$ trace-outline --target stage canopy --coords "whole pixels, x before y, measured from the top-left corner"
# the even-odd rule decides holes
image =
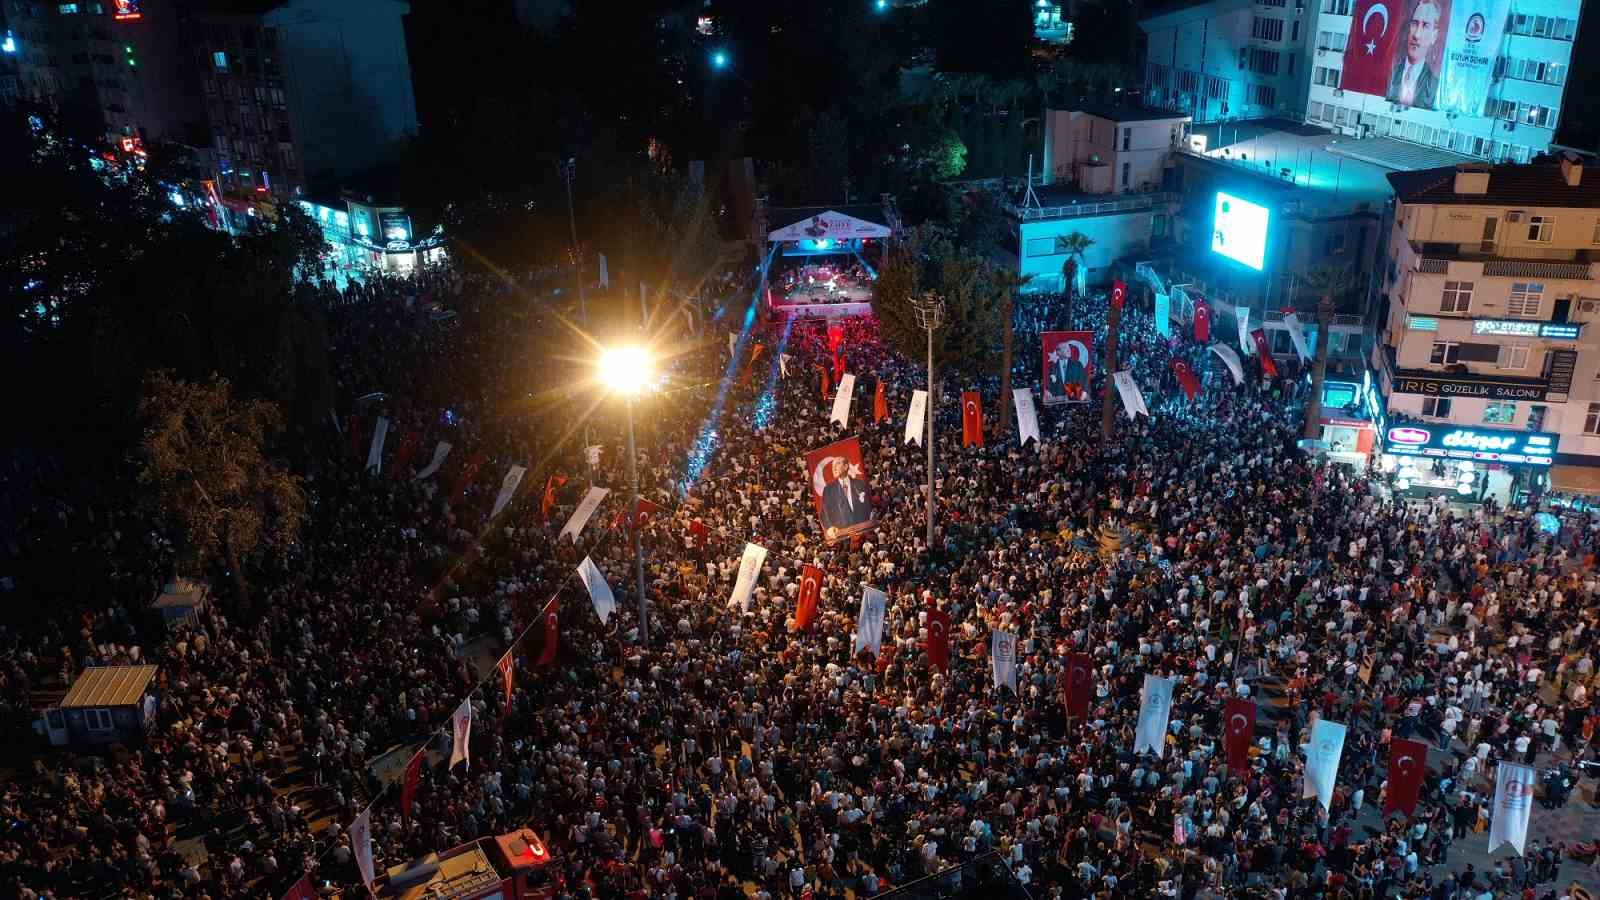
[[[862,239],[887,239],[892,232],[888,224],[889,216],[882,204],[856,204],[831,207],[803,207],[771,208],[767,209],[767,222],[773,228],[768,237],[769,243],[832,241],[848,241]]]

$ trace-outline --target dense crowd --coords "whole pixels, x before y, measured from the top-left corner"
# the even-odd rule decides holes
[[[528,825],[557,851],[565,897],[862,897],[993,854],[1036,896],[1498,897],[1551,888],[1569,847],[1543,845],[1484,871],[1451,862],[1451,845],[1482,825],[1498,759],[1570,766],[1594,756],[1595,534],[1572,526],[1552,535],[1501,509],[1398,502],[1365,474],[1300,453],[1301,378],[1232,380],[1201,346],[1162,337],[1135,303],[1122,316],[1121,353],[1154,411],[1102,441],[1097,403],[1039,411],[1046,440],[1022,448],[999,414],[993,375],[955,372],[939,384],[937,538],[924,542],[924,450],[902,442],[905,412],[922,373],[883,346],[870,319],[847,321],[842,352],[858,383],[849,429],[831,424],[813,372],[831,356],[821,321],[759,324],[736,340],[680,334],[661,391],[639,401],[641,493],[666,511],[641,526],[651,609],[649,636],[639,634],[624,510],[628,467],[615,403],[594,410],[591,455],[564,384],[563,329],[551,304],[526,284],[451,275],[326,292],[342,396],[349,398],[305,472],[313,510],[289,559],[253,565],[248,605],[227,596],[196,623],[160,632],[141,607],[172,571],[171,536],[122,495],[20,455],[7,475],[5,503],[27,536],[17,560],[68,547],[107,561],[106,583],[0,634],[0,699],[14,735],[38,686],[92,666],[145,660],[159,665],[160,712],[147,740],[98,758],[36,753],[32,771],[0,784],[0,885],[19,896],[273,897],[313,866],[317,881],[360,886],[345,828],[370,803],[379,868]],[[878,526],[857,541],[822,542],[802,455],[847,433],[860,439]],[[392,773],[373,764],[436,741],[469,692],[476,712],[469,767],[430,752],[409,826],[402,821]],[[1379,819],[1387,739],[1420,735],[1437,746],[1417,816]],[[1300,798],[1301,746],[1316,716],[1350,725],[1332,809]],[[1145,673],[1178,679],[1163,757],[1131,752]],[[1241,776],[1221,762],[1219,711],[1234,695],[1261,703],[1251,769]],[[1066,721],[1059,684],[1068,651],[1090,651],[1098,664],[1090,720]],[[852,654],[857,606],[867,584],[890,596],[881,654]],[[987,655],[991,627],[1018,634],[1018,692],[992,686]],[[987,447],[961,447],[957,393],[979,388],[991,406]],[[572,571],[590,555],[617,593],[617,615],[603,627]],[[390,472],[401,436],[416,433],[416,470],[439,440],[453,445],[443,470],[428,480]],[[746,541],[770,551],[750,607],[727,604]],[[793,626],[802,564],[827,572],[818,621],[802,633]],[[467,647],[487,643],[491,659],[521,634],[512,703]],[[614,492],[576,543],[556,536],[591,482]],[[936,672],[925,651],[928,609],[944,610],[953,624],[951,668]],[[486,515],[509,466],[530,468],[518,498],[497,520]],[[1206,392],[1187,405],[1169,371],[1176,354],[1205,375]],[[383,472],[361,471],[377,415],[392,423]],[[544,668],[541,612],[554,597],[561,623],[556,662]],[[1075,323],[1104,332],[1104,298],[1078,298]],[[1542,798],[1554,806],[1580,775],[1572,768]],[[873,421],[873,382],[883,382],[890,416]],[[483,462],[459,499],[449,490],[472,459]],[[457,312],[461,327],[440,328],[438,309]],[[1022,353],[1017,377],[1040,368]]]

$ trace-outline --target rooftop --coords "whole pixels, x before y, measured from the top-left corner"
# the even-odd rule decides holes
[[[137,705],[157,671],[157,667],[152,665],[136,666],[94,667],[85,669],[76,680],[59,705],[63,708],[108,707]]]
[[[1312,208],[1328,208],[1328,213],[1363,203],[1378,204],[1389,196],[1388,167],[1345,152],[1347,145],[1364,144],[1320,128],[1286,120],[1267,119],[1232,123],[1215,123],[1194,126],[1190,134],[1204,138],[1203,149],[1195,151],[1206,159],[1230,165],[1280,185],[1289,196]]]
[[[1190,114],[1133,104],[1116,104],[1084,100],[1076,103],[1067,111],[1082,113],[1120,123],[1169,120],[1187,120],[1191,118]]]
[[[1455,192],[1455,177],[1461,167],[1453,166],[1389,174],[1388,179],[1399,199],[1405,203],[1447,205],[1492,205],[1581,208],[1600,208],[1600,172],[1585,175],[1577,186],[1569,186],[1564,179],[1560,164],[1533,164],[1475,165],[1469,171],[1488,173],[1488,184],[1485,193],[1459,194]]]

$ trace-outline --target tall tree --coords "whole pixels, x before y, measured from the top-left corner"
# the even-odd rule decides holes
[[[1062,271],[1068,325],[1072,322],[1079,275],[1082,269],[1086,250],[1096,242],[1077,230],[1056,240],[1056,250],[1068,256],[1063,263]]]
[[[1318,298],[1317,312],[1319,324],[1310,398],[1307,405],[1303,436],[1314,439],[1320,436],[1322,401],[1330,343],[1331,329],[1336,303],[1347,295],[1356,283],[1354,271],[1349,264],[1321,264],[1307,272],[1303,281],[1304,291]]]
[[[933,337],[935,364],[939,370],[954,368],[991,371],[1003,336],[1002,307],[1009,283],[985,259],[955,243],[946,232],[931,226],[920,226],[890,252],[873,288],[873,306],[885,340],[906,358],[916,360],[925,356],[927,336],[915,317],[915,303],[929,291],[938,291],[945,305],[945,320]]]

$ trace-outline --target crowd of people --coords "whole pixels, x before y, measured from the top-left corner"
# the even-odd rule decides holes
[[[125,493],[16,456],[3,500],[29,536],[14,558],[74,551],[103,561],[105,583],[0,633],[0,699],[14,737],[44,684],[66,684],[86,665],[157,664],[159,708],[147,738],[93,757],[44,752],[0,788],[0,890],[20,896],[277,897],[308,870],[316,883],[360,890],[348,825],[369,807],[379,870],[477,838],[529,826],[555,851],[561,898],[865,897],[975,861],[996,860],[1035,897],[1516,897],[1595,878],[1554,841],[1481,869],[1452,858],[1451,846],[1482,828],[1497,760],[1569,767],[1543,791],[1548,805],[1564,802],[1595,750],[1595,533],[1570,526],[1553,535],[1502,509],[1401,502],[1368,475],[1300,453],[1300,378],[1231,380],[1202,346],[1163,337],[1136,302],[1122,316],[1119,351],[1155,415],[1117,422],[1115,438],[1102,442],[1097,404],[1039,411],[1045,440],[1019,447],[992,372],[951,372],[933,405],[939,465],[935,541],[925,541],[925,450],[903,442],[905,415],[921,369],[885,348],[870,317],[844,321],[843,356],[859,384],[848,429],[832,423],[812,372],[833,356],[822,323],[759,325],[735,338],[673,331],[663,389],[637,401],[641,495],[663,509],[640,526],[651,616],[641,635],[625,514],[629,474],[619,405],[602,403],[581,423],[596,396],[584,386],[556,308],[526,284],[452,274],[328,296],[340,394],[351,399],[304,462],[311,512],[292,554],[251,564],[248,603],[219,577],[217,606],[193,623],[163,631],[142,608],[173,571],[172,534]],[[805,452],[848,434],[859,438],[877,526],[857,539],[824,542],[802,462]],[[1388,739],[1420,735],[1437,747],[1416,815],[1379,817]],[[463,697],[474,707],[469,766],[430,751],[408,822],[383,759],[437,746]],[[1332,805],[1301,799],[1302,745],[1316,716],[1349,725]],[[1164,754],[1133,752],[1143,675],[1177,679]],[[1245,696],[1260,703],[1250,770],[1230,771],[1218,741],[1224,699]],[[1090,716],[1069,722],[1060,699],[1066,653],[1091,652],[1097,665]],[[889,596],[881,653],[852,652],[864,586]],[[962,447],[957,395],[977,388],[991,407],[986,447]],[[987,653],[992,628],[1017,634],[1017,691],[993,685]],[[615,615],[603,625],[573,571],[589,556],[618,595]],[[769,551],[751,604],[728,604],[746,542]],[[809,563],[827,573],[815,622],[795,629],[800,570]],[[591,484],[613,492],[575,542],[557,535]],[[929,610],[950,616],[949,670],[936,670],[926,651]],[[512,701],[468,647],[515,655]],[[1169,372],[1175,355],[1205,375],[1206,391],[1189,405]],[[529,467],[519,497],[496,519],[488,515],[509,466]],[[1073,324],[1105,333],[1105,298],[1078,297]],[[362,467],[377,416],[391,423],[379,472]],[[559,612],[559,642],[547,667],[543,611]],[[452,447],[437,475],[414,478],[440,440]],[[436,305],[458,313],[461,327],[443,330],[423,311]],[[882,383],[890,415],[875,422],[870,385]],[[422,448],[396,472],[401,435]]]

